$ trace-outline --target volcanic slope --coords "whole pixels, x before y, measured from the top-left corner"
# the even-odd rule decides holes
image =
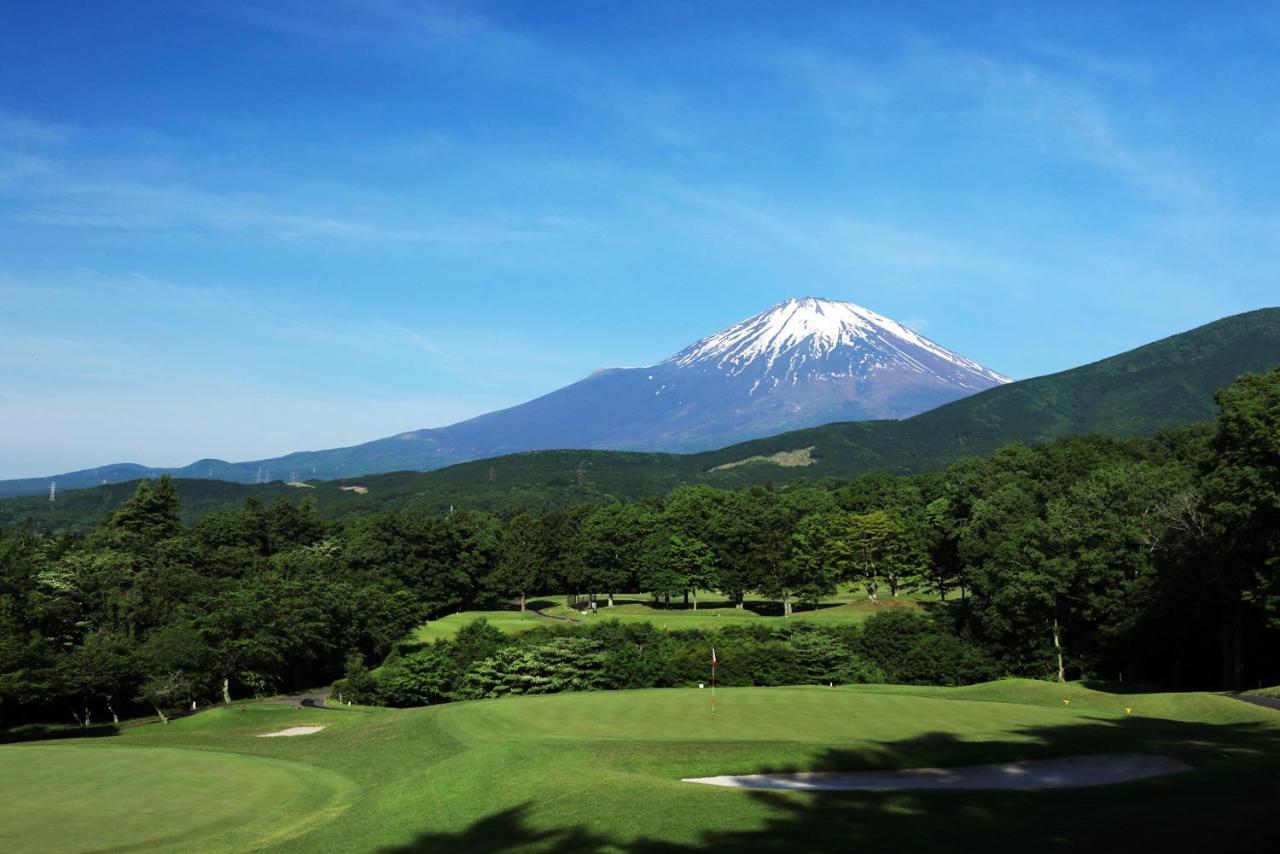
[[[411,431],[351,447],[290,454],[279,458],[233,463],[209,458],[179,469],[150,469],[128,463],[55,475],[59,489],[78,488],[163,474],[257,484],[277,478],[338,479],[400,470],[427,471],[463,461],[531,450],[563,448],[662,451],[701,451],[782,431],[840,421],[907,417],[1005,382],[1009,379],[935,343],[891,319],[851,303],[809,298],[788,300],[691,345],[663,361],[646,367],[605,369],[532,401],[442,428]],[[0,496],[48,493],[48,478],[0,482]]]
[[[808,478],[845,477],[876,471],[907,474],[938,470],[961,458],[983,456],[1011,442],[1034,444],[1091,432],[1114,436],[1149,434],[1160,428],[1210,421],[1215,414],[1214,394],[1241,374],[1280,367],[1280,307],[1232,316],[1081,368],[998,387],[907,420],[831,424],[692,455],[581,450],[529,452],[467,463],[428,473],[403,472],[360,478],[363,495],[333,482],[315,482],[310,489],[290,489],[280,482],[255,486],[207,480],[179,480],[178,487],[188,523],[210,511],[239,505],[246,497],[313,496],[322,515],[339,519],[409,507],[431,512],[460,508],[507,511],[562,507],[577,503],[635,499],[660,494],[686,482],[728,487]],[[117,484],[59,493],[53,505],[44,496],[0,500],[0,525],[29,520],[47,529],[88,530],[132,493],[131,484]]]

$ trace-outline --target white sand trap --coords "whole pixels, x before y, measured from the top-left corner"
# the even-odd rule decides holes
[[[1076,757],[945,768],[926,768],[857,772],[813,772],[789,774],[762,774],[689,778],[683,781],[717,786],[791,790],[985,789],[1047,789],[1112,784],[1158,776],[1189,770],[1189,766],[1171,757],[1143,754],[1128,753],[1088,755]]]
[[[318,726],[300,726],[292,727],[276,732],[260,735],[257,737],[291,737],[309,735],[323,730],[325,726],[322,725]]]

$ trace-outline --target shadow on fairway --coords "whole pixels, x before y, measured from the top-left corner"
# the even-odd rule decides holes
[[[614,839],[580,825],[551,829],[529,825],[529,802],[487,817],[458,833],[424,833],[407,845],[383,850],[395,854],[435,851],[464,852],[528,850],[559,852],[626,852],[630,854],[675,854],[753,852],[788,854],[827,851],[888,852],[918,851],[1053,852],[1081,850],[1126,852],[1211,850],[1227,841],[1234,850],[1269,850],[1280,809],[1280,727],[1257,723],[1207,724],[1154,719],[1128,718],[1025,730],[1026,741],[965,742],[943,732],[859,749],[829,749],[803,769],[780,767],[771,771],[838,771],[870,768],[951,765],[1119,751],[1135,751],[1178,756],[1195,770],[1126,784],[1037,791],[1026,790],[777,792],[719,790],[726,805],[744,796],[766,807],[768,816],[753,828],[706,830],[695,843],[663,842],[661,826],[630,842]],[[708,823],[715,823],[716,806],[707,807]],[[602,805],[602,811],[618,814],[617,805]]]
[[[1099,692],[1119,695],[1132,694],[1143,694],[1157,692],[1161,690],[1160,686],[1140,683],[1093,680],[1083,680],[1079,684],[1087,689]]]
[[[551,830],[532,829],[527,822],[527,815],[530,805],[525,803],[479,820],[460,833],[423,833],[406,845],[382,849],[387,854],[408,854],[446,852],[491,852],[529,849],[560,852],[583,852],[620,850],[606,838],[579,827]]]
[[[84,728],[53,725],[34,725],[19,727],[6,731],[0,731],[0,744],[5,744],[35,741],[98,738],[116,736],[121,732],[115,724],[100,724]]]

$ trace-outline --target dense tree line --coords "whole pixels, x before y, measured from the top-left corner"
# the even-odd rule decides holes
[[[716,648],[718,685],[727,686],[821,685],[888,682],[910,684],[964,684],[989,679],[998,669],[978,645],[956,636],[944,622],[922,613],[889,608],[860,625],[822,626],[802,621],[730,626],[715,631],[693,630],[666,631],[648,623],[595,622],[588,625],[554,624],[508,637],[480,619],[465,626],[453,640],[397,648],[375,672],[356,661],[335,688],[343,699],[360,703],[411,706],[450,701],[566,691],[690,686],[709,681],[709,649]]]
[[[529,596],[565,591],[610,606],[616,593],[646,593],[661,606],[694,608],[709,590],[742,607],[748,596],[772,601],[781,616],[821,601],[841,585],[860,585],[873,600],[924,589],[936,595],[930,617],[964,652],[938,660],[987,662],[962,672],[1139,680],[1179,687],[1238,687],[1280,678],[1280,369],[1264,375],[1246,375],[1220,394],[1217,424],[1125,440],[1083,436],[1032,448],[1017,445],[925,477],[862,476],[851,481],[721,490],[702,485],[682,487],[659,499],[499,517],[477,512],[382,514],[347,523],[322,523],[308,502],[277,501],[209,515],[190,528],[181,524],[172,482],[141,482],[134,497],[86,537],[48,536],[25,527],[0,533],[0,713],[10,720],[62,714],[82,722],[145,705],[163,714],[198,703],[315,684],[381,661],[415,624],[462,608],[525,605]],[[566,667],[571,687],[614,687],[634,683],[620,662],[630,644],[686,655],[680,637],[618,642],[586,633],[502,645],[470,658],[442,646],[439,696],[483,696],[535,673]],[[845,643],[846,654],[891,678],[891,667]],[[642,684],[677,684],[695,677],[677,669]],[[758,643],[812,644],[799,632]]]

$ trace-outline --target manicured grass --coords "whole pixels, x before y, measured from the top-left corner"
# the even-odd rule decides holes
[[[666,629],[713,629],[734,625],[769,623],[782,625],[786,618],[781,617],[777,603],[748,599],[743,609],[737,609],[720,594],[700,594],[698,608],[685,608],[682,603],[674,603],[669,607],[656,606],[649,597],[628,594],[615,597],[615,606],[607,607],[605,597],[600,597],[596,614],[565,606],[563,594],[529,601],[529,610],[464,611],[437,619],[415,630],[411,639],[420,644],[454,637],[462,626],[481,618],[510,635],[535,627],[553,625],[561,619],[584,624],[605,620],[616,620],[623,623],[645,622]],[[862,590],[845,590],[814,606],[807,604],[798,607],[790,619],[828,623],[859,623],[878,613],[895,608],[916,609],[924,601],[937,600],[936,594],[913,593],[895,599],[884,596],[877,602],[869,601]],[[543,614],[533,611],[536,606]]]
[[[166,725],[138,727],[113,738],[0,746],[0,849],[73,851],[107,847],[173,845],[216,852],[256,848],[321,851],[630,850],[637,851],[848,850],[853,839],[859,851],[955,850],[958,840],[984,851],[1191,850],[1213,846],[1227,832],[1242,851],[1259,844],[1280,800],[1280,715],[1212,694],[1109,693],[1080,686],[1011,680],[959,689],[874,686],[721,689],[713,721],[708,690],[657,690],[523,697],[404,710],[309,711],[263,704],[215,709]],[[1192,772],[1120,786],[1046,792],[872,792],[770,793],[692,786],[680,777],[782,770],[832,770],[972,763],[1109,751],[1141,751],[1174,755],[1194,767]],[[311,723],[327,729],[303,738],[258,739],[261,733]]]
[[[35,743],[6,747],[0,754],[0,813],[0,850],[54,852],[139,846],[197,850],[226,850],[287,839],[329,819],[352,787],[338,774],[293,762],[228,752],[198,751],[171,747],[152,749],[87,739],[79,742]]]
[[[471,622],[483,618],[495,627],[508,634],[513,634],[538,626],[551,624],[555,622],[530,610],[521,613],[518,609],[488,611],[465,611],[453,614],[437,619],[417,628],[412,635],[412,640],[421,643],[428,643],[440,639],[452,639],[461,628]]]

